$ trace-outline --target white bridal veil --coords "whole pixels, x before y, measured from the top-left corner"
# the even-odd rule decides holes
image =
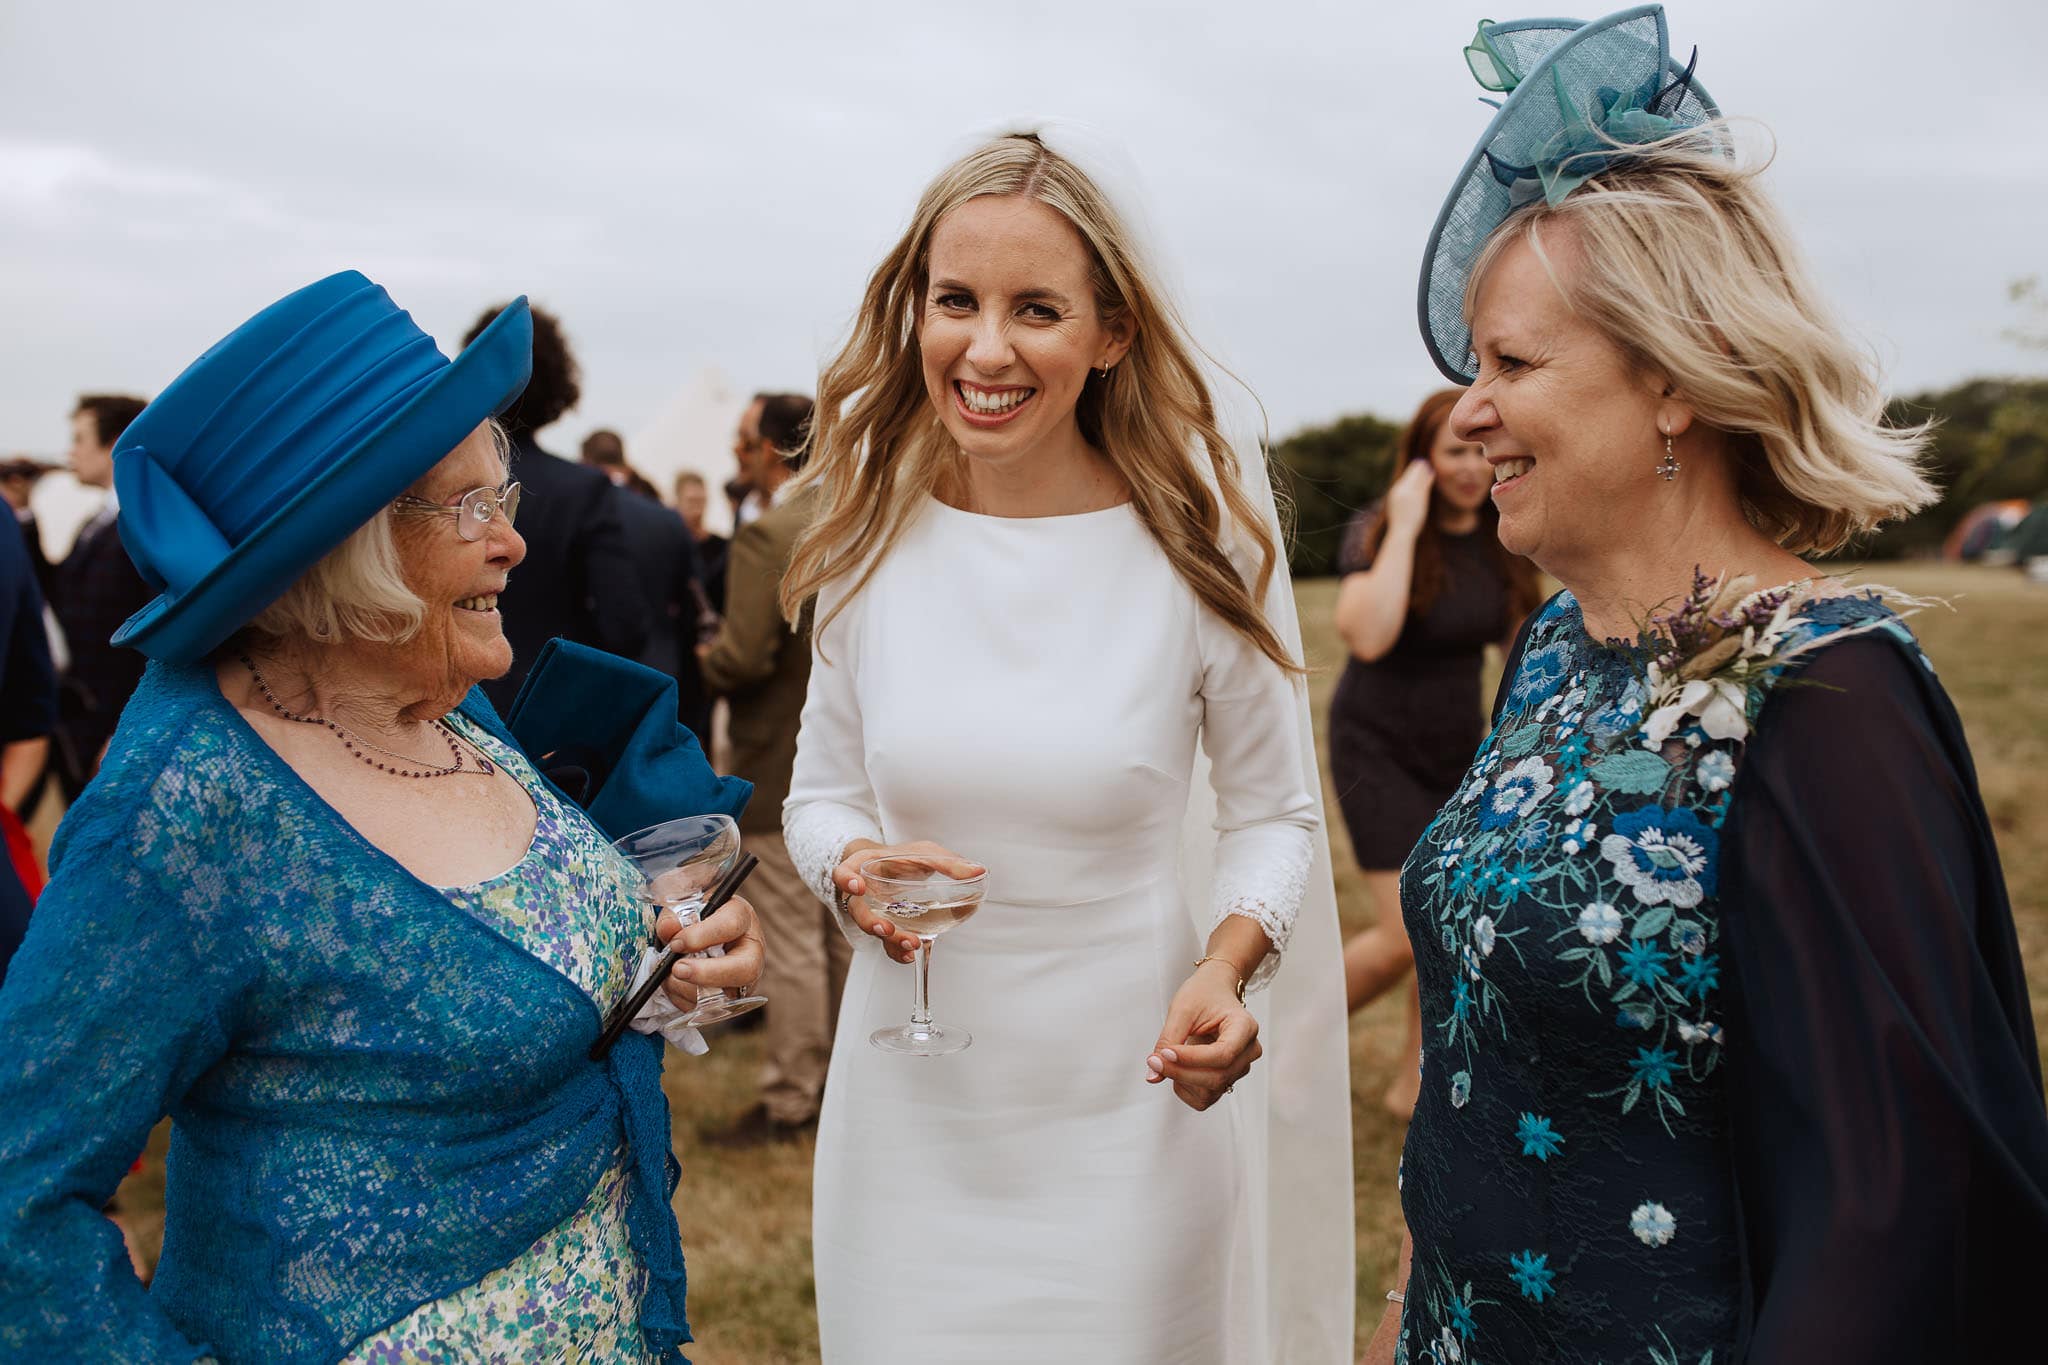
[[[1283,960],[1267,989],[1251,996],[1266,1054],[1221,1108],[1239,1126],[1248,1169],[1264,1176],[1248,1183],[1232,1255],[1245,1273],[1229,1276],[1234,1339],[1266,1343],[1262,1365],[1348,1365],[1354,1358],[1354,1229],[1348,1061],[1348,1014],[1345,1007],[1341,945],[1327,838],[1319,830],[1304,899]],[[1238,458],[1241,484],[1281,556],[1263,603],[1269,620],[1293,658],[1302,658],[1301,633],[1263,444],[1264,418],[1246,387],[1213,363],[1205,367],[1220,426]],[[1029,132],[1088,175],[1123,220],[1154,278],[1163,281],[1182,310],[1190,305],[1189,279],[1172,271],[1146,216],[1136,167],[1110,140],[1086,126],[1055,119],[1021,119],[995,130],[998,134]],[[1183,835],[1184,897],[1200,940],[1208,935],[1217,802],[1206,755],[1198,747]],[[1317,802],[1319,823],[1325,818],[1306,685],[1297,678],[1293,714],[1274,716],[1276,738],[1290,725]]]

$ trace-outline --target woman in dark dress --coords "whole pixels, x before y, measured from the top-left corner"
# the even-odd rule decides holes
[[[1410,945],[1399,918],[1398,871],[1421,831],[1458,786],[1481,734],[1480,666],[1484,647],[1509,642],[1518,623],[1538,603],[1535,573],[1527,561],[1500,549],[1488,492],[1493,476],[1478,448],[1451,434],[1445,420],[1463,390],[1446,389],[1424,400],[1399,441],[1400,471],[1381,508],[1360,513],[1347,533],[1338,568],[1343,575],[1335,623],[1351,654],[1332,697],[1329,730],[1333,778],[1356,858],[1372,896],[1377,922],[1346,943],[1345,964],[1349,1008],[1354,1012],[1401,982],[1413,966]],[[1405,1058],[1385,1096],[1388,1107],[1405,1120],[1416,1102],[1421,1025],[1411,986]]]
[[[1587,26],[1557,19],[1482,26],[1467,60],[1509,98],[1461,180],[1426,255],[1425,328],[1438,366],[1471,385],[1449,420],[1495,467],[1500,539],[1565,585],[1522,633],[1470,777],[1410,854],[1401,882],[1427,1026],[1422,1091],[1404,1147],[1400,1193],[1410,1242],[1368,1362],[1622,1361],[1693,1365],[2040,1360],[2044,1349],[2035,1297],[2048,1271],[2048,1125],[2030,1006],[2000,865],[1958,715],[1900,617],[1878,596],[1817,577],[1803,560],[1934,500],[1920,469],[1926,431],[1886,426],[1883,389],[1862,350],[1831,323],[1755,170],[1738,163],[1714,106],[1669,52],[1661,10],[1649,5]]]

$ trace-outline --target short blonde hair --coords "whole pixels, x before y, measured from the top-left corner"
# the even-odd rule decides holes
[[[354,641],[398,645],[411,641],[426,623],[427,605],[406,581],[392,506],[388,504],[297,578],[284,593],[251,620],[246,629],[262,636],[321,644]],[[509,467],[510,439],[494,418],[484,423],[500,459]]]
[[[1922,473],[1928,426],[1889,427],[1874,358],[1850,339],[1816,292],[1778,211],[1759,181],[1761,171],[1713,150],[1716,140],[1694,132],[1642,149],[1585,182],[1555,206],[1540,201],[1504,220],[1485,244],[1468,278],[1464,310],[1469,320],[1480,280],[1509,244],[1526,239],[1546,264],[1542,232],[1553,225],[1570,230],[1579,248],[1579,269],[1565,276],[1550,268],[1574,311],[1594,325],[1640,372],[1665,378],[1702,421],[1734,438],[1742,509],[1750,521],[1794,553],[1836,551],[1853,536],[1931,505],[1940,495]]]

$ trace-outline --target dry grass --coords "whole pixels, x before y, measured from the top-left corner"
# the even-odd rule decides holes
[[[817,1358],[809,1250],[809,1142],[762,1152],[729,1155],[703,1146],[700,1136],[731,1120],[751,1103],[759,1053],[757,1036],[721,1038],[705,1059],[676,1058],[666,1073],[684,1179],[676,1204],[691,1268],[692,1314],[701,1342],[690,1352],[699,1365],[799,1365]],[[1913,622],[1963,716],[1976,756],[1984,797],[1999,838],[2034,993],[2036,1029],[2048,1036],[2048,685],[2048,589],[2030,587],[2015,572],[1943,566],[1887,566],[1874,577],[1909,591],[1949,596],[1955,610],[1930,609]],[[1379,1106],[1399,1051],[1399,1006],[1391,995],[1353,1019],[1351,1038],[1361,1340],[1376,1319],[1398,1250],[1399,1220],[1392,1180],[1404,1129]],[[1335,583],[1314,581],[1299,588],[1319,724],[1342,653],[1328,627]],[[144,1170],[123,1187],[121,1199],[139,1224],[150,1256],[160,1229],[163,1130],[158,1129]],[[1332,828],[1340,909],[1347,933],[1366,926],[1372,915],[1340,824]]]

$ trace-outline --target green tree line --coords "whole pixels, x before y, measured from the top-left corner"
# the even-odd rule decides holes
[[[1847,551],[1861,560],[1934,555],[1957,522],[1979,503],[1997,499],[2048,500],[2048,379],[1971,379],[1948,389],[1902,397],[1889,404],[1888,419],[1900,427],[1934,420],[1926,468],[1944,495],[1938,503],[1910,519],[1883,528]],[[1354,415],[1302,430],[1275,445],[1272,453],[1277,481],[1294,506],[1294,535],[1289,564],[1297,579],[1333,575],[1344,530],[1355,511],[1374,505],[1391,481],[1400,426],[1371,415]]]

